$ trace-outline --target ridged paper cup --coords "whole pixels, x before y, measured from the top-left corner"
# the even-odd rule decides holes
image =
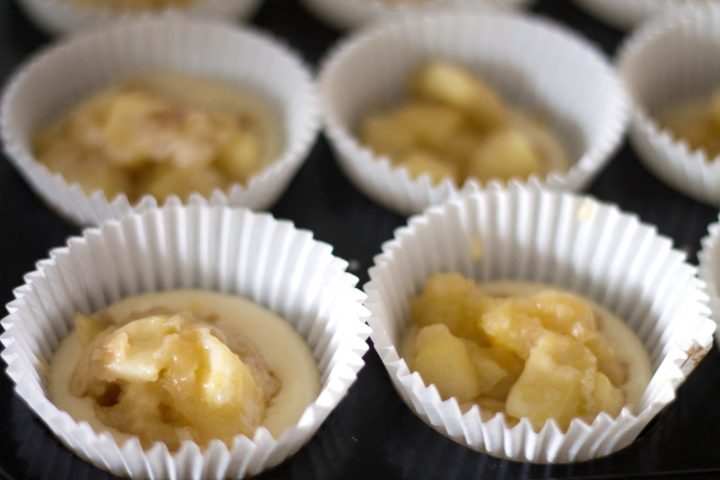
[[[542,116],[562,140],[572,162],[571,168],[565,173],[551,173],[547,177],[531,176],[527,183],[563,190],[581,190],[599,173],[621,141],[629,114],[627,95],[612,67],[598,50],[564,27],[538,17],[492,13],[446,12],[429,15],[416,15],[377,25],[358,34],[340,45],[327,59],[320,74],[320,97],[326,125],[326,131],[343,170],[356,186],[374,200],[393,210],[406,214],[419,212],[430,205],[439,203],[457,194],[462,189],[448,179],[434,186],[426,175],[412,180],[404,167],[394,166],[387,157],[377,156],[356,137],[360,121],[370,109],[402,99],[407,78],[423,63],[432,59],[452,61],[477,72],[512,105]],[[477,190],[483,188],[476,179],[465,181],[463,190]]]
[[[717,221],[708,227],[708,235],[701,240],[701,250],[698,254],[700,277],[705,283],[710,302],[713,320],[720,325],[720,216]],[[716,330],[715,335],[717,343],[720,347],[720,333]]]
[[[385,0],[303,0],[304,5],[316,15],[334,27],[342,29],[353,28],[378,20],[384,19],[389,16],[409,14],[426,11],[432,11],[450,8],[477,9],[499,8],[514,9],[524,8],[533,3],[534,0],[423,0],[419,2],[396,2]]]
[[[618,67],[627,85],[635,104],[630,135],[633,146],[646,166],[656,175],[674,188],[700,201],[713,205],[720,205],[720,159],[710,159],[704,151],[691,149],[687,143],[659,125],[655,118],[663,109],[699,96],[708,95],[720,84],[720,9],[714,8],[684,9],[681,15],[666,17],[649,23],[633,35],[624,46],[618,59]]]
[[[191,4],[181,7],[170,7],[158,9],[145,9],[133,11],[122,11],[108,7],[115,0],[95,0],[96,5],[84,5],[75,0],[19,0],[20,5],[33,22],[47,32],[55,35],[66,34],[85,29],[100,27],[119,20],[136,20],[141,17],[150,15],[157,16],[184,16],[231,22],[250,17],[260,5],[261,0],[194,0]]]
[[[668,14],[672,14],[677,9],[701,3],[696,0],[574,0],[586,10],[600,19],[616,27],[623,29],[629,29],[643,22],[658,16]]]
[[[315,87],[310,71],[298,56],[270,37],[257,31],[197,20],[144,18],[133,22],[125,22],[100,30],[73,36],[35,57],[12,78],[4,94],[0,108],[0,125],[7,155],[36,192],[51,206],[65,216],[80,224],[94,224],[119,217],[133,210],[140,211],[157,206],[158,200],[146,194],[133,205],[124,193],[109,199],[99,190],[88,196],[80,186],[52,172],[34,158],[31,146],[33,133],[74,106],[89,95],[132,74],[162,70],[220,79],[252,93],[257,92],[280,121],[283,134],[283,150],[272,163],[252,177],[246,185],[235,184],[225,191],[217,189],[209,196],[213,202],[262,210],[272,205],[283,192],[306,157],[319,131],[320,120]]]
[[[314,240],[310,232],[295,229],[290,222],[274,220],[269,214],[256,214],[244,209],[208,205],[199,201],[184,207],[177,202],[86,230],[81,237],[70,238],[67,247],[51,251],[50,258],[39,262],[37,270],[27,275],[23,286],[15,290],[16,299],[8,305],[8,315],[0,322],[5,332],[0,338],[4,348],[1,354],[17,393],[67,447],[83,459],[117,475],[139,478],[234,478],[254,474],[281,462],[307,442],[349,389],[362,365],[369,330],[365,322],[364,294],[354,287],[358,279],[346,272],[347,262],[333,256],[331,246]],[[305,410],[298,423],[284,431],[279,438],[273,438],[264,426],[258,429],[252,439],[238,434],[231,447],[214,440],[204,451],[194,442],[184,441],[176,453],[170,453],[160,442],[145,451],[136,437],[120,446],[109,433],[94,432],[87,423],[79,423],[48,400],[46,369],[56,347],[72,327],[75,312],[94,313],[126,297],[142,293],[183,288],[204,289],[243,296],[271,310],[287,320],[308,343],[317,362],[321,379],[321,390],[315,401]]]
[[[515,183],[508,189],[500,189],[461,196],[410,219],[408,225],[397,230],[394,239],[385,244],[369,273],[371,281],[365,286],[373,342],[400,396],[423,421],[442,434],[474,450],[518,461],[549,463],[577,462],[607,455],[628,446],[659,411],[676,398],[676,390],[711,347],[715,325],[708,317],[707,296],[693,266],[687,263],[684,254],[672,248],[672,242],[633,216],[620,212],[617,207],[573,194],[528,188]],[[408,299],[419,292],[432,273],[453,271],[478,281],[515,280],[548,283],[594,300],[623,319],[643,343],[651,360],[652,378],[636,408],[624,407],[616,419],[602,413],[590,424],[575,418],[565,434],[551,420],[537,433],[526,418],[510,429],[502,412],[484,421],[477,406],[463,413],[455,399],[442,400],[435,386],[425,384],[418,373],[413,373],[397,351],[410,323]]]

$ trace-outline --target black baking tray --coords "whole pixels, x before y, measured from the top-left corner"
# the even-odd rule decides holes
[[[270,479],[293,478],[333,479],[566,478],[690,477],[720,479],[720,355],[715,347],[679,391],[677,400],[657,416],[633,444],[614,455],[590,462],[555,466],[525,464],[493,458],[467,449],[438,434],[415,416],[396,394],[377,354],[372,350],[365,356],[366,364],[349,393],[306,446],[282,464],[258,477]],[[364,283],[374,255],[406,219],[383,208],[360,194],[339,171],[326,140],[321,136],[304,166],[272,211],[275,216],[293,221],[299,227],[311,230],[317,238],[334,246],[335,254],[351,261],[352,272]],[[668,188],[645,169],[629,146],[624,145],[587,191],[596,198],[619,204],[623,210],[637,214],[644,222],[654,224],[695,262],[699,243],[718,212]],[[11,302],[13,289],[23,283],[23,274],[34,269],[35,262],[46,257],[50,248],[64,245],[68,236],[79,234],[80,228],[67,223],[40,201],[6,160],[0,163],[0,302]],[[64,448],[14,393],[8,377],[0,373],[0,479],[90,479],[114,477],[87,464]],[[294,47],[311,65],[315,66],[344,33],[329,28],[293,0],[266,0],[251,22]],[[19,64],[51,41],[31,24],[11,0],[0,0],[0,82],[4,83]],[[573,28],[612,56],[623,40],[623,33],[598,22],[567,0],[539,0],[532,10]]]

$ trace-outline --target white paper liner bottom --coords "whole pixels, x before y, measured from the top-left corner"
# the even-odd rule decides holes
[[[703,150],[692,150],[687,143],[659,125],[655,118],[665,109],[686,101],[709,96],[720,83],[720,9],[709,7],[704,8],[686,9],[676,14],[649,23],[634,34],[623,47],[618,59],[618,68],[627,85],[635,104],[631,130],[631,140],[643,163],[655,174],[672,187],[702,202],[720,206],[720,161],[711,159]]]
[[[117,12],[99,5],[88,6],[74,3],[74,0],[19,0],[19,4],[33,21],[48,33],[57,35],[70,33],[80,30],[100,27],[119,20],[126,20],[137,19],[143,16],[182,16],[195,17],[218,21],[231,22],[250,17],[260,5],[262,0],[199,0],[185,8],[170,8],[158,10],[131,12]]]
[[[616,207],[578,196],[515,186],[459,197],[410,219],[408,226],[397,229],[394,240],[385,244],[370,273],[370,282],[365,286],[374,346],[381,357],[400,396],[421,419],[442,434],[477,451],[512,460],[545,463],[577,462],[607,455],[629,445],[660,410],[675,399],[675,391],[711,347],[715,325],[710,319],[703,283],[696,278],[696,269],[685,261],[684,254],[672,249],[671,240],[658,235],[654,228],[641,224],[636,217],[620,212]],[[431,273],[455,271],[478,281],[512,279],[548,283],[590,297],[617,315],[634,330],[649,353],[654,375],[636,408],[625,407],[616,419],[602,413],[590,425],[576,418],[564,434],[552,420],[539,432],[535,432],[526,418],[510,429],[502,413],[482,422],[477,406],[462,414],[456,399],[442,400],[435,386],[424,384],[418,373],[412,373],[397,351],[409,322],[408,299],[420,291]],[[482,245],[483,256],[477,260],[477,245]]]
[[[427,175],[412,180],[405,168],[396,166],[387,158],[376,155],[359,141],[356,134],[363,116],[374,108],[392,104],[403,98],[408,77],[425,61],[437,59],[454,62],[475,72],[513,106],[539,115],[559,137],[573,163],[567,172],[552,172],[545,177],[531,176],[527,183],[559,190],[576,190],[584,188],[603,168],[621,141],[629,117],[629,103],[624,87],[603,54],[566,28],[541,18],[494,12],[447,12],[410,16],[375,25],[350,38],[329,55],[320,72],[320,94],[327,135],[342,169],[357,187],[375,201],[402,214],[418,213],[430,205],[439,203],[458,194],[463,189],[469,191],[481,190],[483,186],[475,179],[468,179],[462,188],[449,180],[433,185]]]
[[[215,203],[261,210],[270,207],[284,191],[310,151],[320,128],[320,118],[315,86],[310,71],[297,55],[264,33],[215,23],[177,18],[146,19],[124,22],[99,30],[78,35],[45,51],[26,64],[11,80],[0,105],[0,127],[7,155],[32,187],[45,202],[78,224],[89,225],[120,217],[132,211],[141,212],[158,205],[157,199],[146,194],[133,205],[124,193],[108,200],[101,190],[88,195],[81,187],[50,171],[33,157],[31,144],[33,134],[89,95],[133,74],[151,71],[173,71],[223,80],[260,96],[281,123],[284,149],[272,163],[252,177],[246,185],[235,184],[225,191],[216,188],[209,197]]]
[[[329,245],[314,240],[310,232],[295,229],[291,223],[240,209],[205,205],[202,201],[186,207],[173,204],[84,231],[83,237],[70,238],[67,247],[53,250],[49,259],[38,262],[38,269],[25,277],[25,284],[15,291],[16,300],[8,305],[9,315],[2,320],[2,357],[18,394],[68,448],[88,462],[119,476],[180,479],[240,477],[255,474],[279,463],[305,444],[346,393],[364,363],[362,357],[367,350],[368,328],[364,321],[363,293],[355,288],[357,279],[345,272],[348,263],[333,256]],[[316,400],[307,408],[297,424],[275,439],[262,426],[252,438],[237,436],[230,448],[216,440],[204,450],[188,440],[173,454],[159,443],[144,451],[137,438],[119,446],[108,432],[97,434],[85,423],[76,423],[68,414],[57,409],[47,398],[45,369],[61,339],[71,330],[75,312],[94,313],[123,298],[141,293],[184,288],[205,289],[244,296],[270,309],[290,322],[309,344],[321,372],[321,390]]]

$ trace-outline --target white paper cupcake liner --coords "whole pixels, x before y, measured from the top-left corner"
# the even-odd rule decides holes
[[[320,119],[316,92],[310,71],[294,53],[268,36],[256,31],[196,20],[144,18],[133,22],[125,22],[94,32],[77,35],[35,57],[14,76],[6,90],[0,106],[0,125],[7,155],[34,189],[46,202],[65,216],[80,224],[94,224],[119,217],[131,211],[141,211],[157,206],[158,200],[147,194],[132,205],[124,193],[109,200],[100,190],[88,195],[79,186],[50,171],[33,157],[31,145],[33,133],[92,93],[135,73],[153,70],[169,70],[221,79],[259,93],[270,102],[282,124],[284,147],[278,158],[262,171],[253,176],[245,186],[236,184],[225,191],[217,189],[209,196],[213,202],[262,210],[272,205],[283,192],[306,157],[319,131]]]
[[[320,74],[320,93],[327,133],[342,168],[357,187],[379,203],[404,214],[415,213],[456,195],[461,189],[448,179],[434,186],[426,176],[411,180],[405,168],[395,166],[385,157],[378,157],[356,138],[355,132],[362,117],[369,108],[401,99],[407,77],[423,62],[435,58],[454,61],[476,71],[512,105],[540,114],[559,135],[573,163],[568,172],[529,177],[528,183],[563,190],[581,190],[596,176],[619,145],[629,116],[627,95],[614,70],[599,51],[565,28],[540,18],[496,13],[445,12],[432,15],[417,15],[378,25],[364,31],[339,46],[327,59]],[[482,188],[478,181],[470,178],[461,188],[474,191]]]
[[[704,151],[691,149],[687,143],[659,125],[654,118],[663,109],[699,96],[709,95],[714,88],[720,86],[720,9],[714,8],[685,9],[680,16],[667,17],[651,22],[634,34],[624,46],[618,58],[618,67],[635,105],[630,135],[633,145],[641,159],[652,172],[674,188],[700,201],[713,205],[720,205],[720,162],[716,158],[712,163]]]
[[[677,9],[699,4],[698,0],[574,0],[580,5],[589,12],[604,21],[616,27],[623,29],[629,29],[645,21],[661,15],[672,14]]]
[[[451,8],[461,8],[466,10],[495,8],[514,9],[525,8],[532,4],[534,0],[426,0],[420,5],[408,5],[401,2],[393,4],[383,0],[303,0],[304,5],[316,15],[334,27],[344,29],[359,27],[377,20],[385,19],[390,16],[409,14],[420,12],[441,10]]]
[[[701,250],[698,254],[699,268],[700,278],[705,282],[713,319],[716,323],[720,324],[720,217],[717,222],[711,224],[708,228],[708,235],[701,240]],[[720,333],[716,330],[715,335],[718,346],[720,347]]]
[[[675,398],[677,389],[712,345],[715,325],[708,317],[707,297],[693,267],[685,261],[685,254],[672,248],[672,242],[632,216],[590,198],[525,187],[515,182],[511,187],[461,196],[410,219],[408,225],[397,230],[393,240],[385,244],[369,273],[370,281],[365,287],[373,343],[401,397],[419,417],[438,432],[475,450],[518,461],[557,463],[581,461],[608,455],[630,444],[658,412]],[[538,433],[525,418],[512,428],[508,428],[503,413],[483,422],[477,406],[463,414],[455,398],[443,401],[434,385],[427,386],[417,373],[412,373],[397,351],[409,322],[408,298],[420,291],[431,273],[454,271],[479,281],[513,279],[553,284],[591,298],[621,317],[636,333],[648,352],[654,374],[637,407],[624,407],[617,419],[601,413],[590,425],[576,418],[564,434],[551,420]],[[483,255],[478,258],[476,245],[482,245]]]
[[[250,17],[259,7],[261,0],[197,0],[192,4],[183,8],[168,8],[157,10],[148,10],[133,12],[119,12],[110,8],[101,6],[103,2],[110,4],[105,0],[97,0],[98,5],[91,6],[78,4],[73,0],[19,0],[20,5],[33,22],[47,32],[54,35],[66,34],[85,29],[94,28],[107,25],[118,20],[135,20],[144,16],[184,16],[202,18],[211,20],[232,22]]]
[[[164,207],[103,224],[69,240],[67,247],[52,250],[49,258],[38,263],[38,269],[25,277],[25,285],[15,290],[16,299],[8,305],[8,315],[0,322],[5,332],[0,338],[7,373],[16,385],[15,391],[69,449],[85,460],[114,474],[136,478],[178,479],[244,477],[276,465],[299,449],[313,434],[346,393],[363,364],[369,330],[363,319],[368,313],[362,305],[364,294],[354,287],[358,279],[345,272],[348,263],[332,255],[331,246],[314,240],[310,232],[295,229],[290,222],[274,220],[269,214],[255,214],[247,210],[211,205],[200,200],[184,207],[174,200]],[[94,432],[86,423],[78,423],[48,400],[45,370],[59,342],[72,327],[75,312],[93,313],[123,298],[140,293],[182,288],[196,288],[241,295],[269,308],[290,322],[309,344],[321,373],[321,390],[316,400],[306,409],[298,423],[276,439],[262,426],[252,438],[238,435],[230,448],[216,440],[205,450],[186,440],[174,455],[162,443],[144,451],[137,438],[119,446],[110,434]]]

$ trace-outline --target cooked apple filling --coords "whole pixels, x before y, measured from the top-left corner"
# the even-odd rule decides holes
[[[267,407],[280,386],[261,354],[246,340],[237,336],[227,336],[205,319],[188,311],[171,313],[161,309],[140,314],[138,318],[121,325],[104,325],[86,316],[77,315],[76,328],[84,346],[70,384],[70,392],[79,397],[88,397],[94,400],[95,413],[104,424],[140,438],[146,447],[160,440],[173,450],[186,438],[205,446],[211,439],[219,439],[229,444],[237,433],[251,436],[264,419]]]
[[[537,430],[553,418],[561,429],[566,429],[575,417],[591,422],[601,411],[616,417],[624,405],[636,403],[649,380],[650,363],[641,343],[622,322],[600,307],[575,295],[542,285],[513,282],[478,284],[457,274],[436,274],[429,279],[423,291],[409,301],[413,327],[405,342],[405,357],[411,368],[419,372],[426,383],[434,384],[443,398],[455,397],[466,409],[475,403],[490,413],[505,412],[512,421],[526,417]]]
[[[408,88],[409,99],[403,104],[387,111],[369,114],[362,122],[360,134],[362,141],[377,154],[388,156],[395,164],[404,166],[414,179],[426,173],[434,184],[448,178],[460,186],[467,178],[476,178],[482,182],[494,179],[506,181],[512,178],[524,179],[534,174],[543,176],[552,171],[565,171],[570,165],[564,148],[553,132],[539,119],[510,106],[493,90],[470,72],[449,63],[435,62],[421,67],[410,80]]]
[[[51,170],[64,176],[67,181],[79,183],[87,194],[101,189],[109,199],[124,192],[132,202],[149,193],[161,200],[175,194],[183,198],[194,192],[207,196],[215,189],[225,189],[234,183],[246,184],[252,176],[270,164],[279,153],[281,132],[268,109],[236,88],[221,82],[177,74],[154,73],[135,76],[89,97],[47,129],[39,131],[35,136],[33,146],[36,158]]]

